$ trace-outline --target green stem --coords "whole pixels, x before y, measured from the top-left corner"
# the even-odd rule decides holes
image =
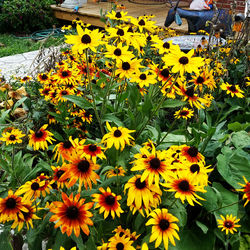
[[[176,197],[174,200],[170,205],[168,209],[171,209],[173,205],[174,205],[177,200]]]
[[[226,205],[216,209],[208,211],[208,213],[211,213],[219,210],[224,208],[232,206],[241,202],[243,201],[241,200],[238,201],[227,205]]]
[[[92,97],[93,102],[93,106],[95,114],[99,124],[101,131],[102,135],[104,135],[105,134],[100,117],[98,113],[96,104],[95,99],[95,97],[93,93],[92,84],[90,76],[89,68],[88,64],[89,66],[88,57],[88,51],[86,48],[85,53],[86,58],[87,70],[87,74],[89,86],[90,93]]]
[[[226,250],[230,249],[229,248],[229,235],[226,235],[226,239],[224,243],[225,249]]]

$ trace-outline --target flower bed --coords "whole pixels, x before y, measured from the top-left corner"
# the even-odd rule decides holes
[[[3,225],[0,240],[1,249],[26,242],[30,249],[42,249],[42,244],[47,249],[159,249],[202,249],[239,249],[247,249],[249,228],[249,155],[246,150],[249,146],[248,123],[249,113],[247,100],[249,80],[247,76],[247,58],[244,52],[244,29],[224,45],[210,46],[209,41],[203,39],[197,49],[185,53],[170,41],[164,42],[163,37],[175,35],[173,31],[157,28],[149,15],[135,19],[122,12],[113,10],[107,14],[108,24],[104,31],[94,30],[76,20],[76,34],[69,30],[65,42],[73,45],[71,49],[62,52],[62,59],[48,72],[39,73],[36,80],[27,76],[8,83],[2,83],[0,88],[1,104],[1,141],[0,156],[1,176],[0,221]],[[132,25],[126,24],[129,18]]]

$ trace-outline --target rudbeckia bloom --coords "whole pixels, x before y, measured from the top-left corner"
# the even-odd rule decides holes
[[[63,188],[64,186],[65,183],[67,187],[67,180],[62,181],[60,178],[65,172],[63,169],[62,171],[60,166],[56,167],[52,166],[51,167],[53,171],[53,178],[50,184],[51,184],[53,188],[56,182],[56,188]]]
[[[243,187],[242,189],[237,189],[237,191],[239,191],[244,192],[243,199],[246,199],[246,201],[244,205],[245,206],[249,203],[250,199],[250,182],[248,182],[246,178],[243,176],[243,178],[245,182],[245,184],[237,183]]]
[[[106,46],[107,52],[104,53],[107,58],[111,58],[117,60],[125,60],[123,61],[131,60],[134,56],[132,52],[127,50],[129,49],[129,46],[123,46],[122,43],[118,43],[116,46],[112,45],[108,45]]]
[[[83,53],[84,50],[88,48],[92,50],[94,52],[96,52],[96,47],[97,47],[102,43],[101,41],[103,34],[98,31],[100,30],[96,29],[92,30],[94,31],[89,30],[86,28],[83,30],[81,26],[77,24],[76,29],[78,34],[76,35],[65,35],[66,39],[65,42],[71,44],[73,44],[72,49],[73,52],[79,53]]]
[[[121,238],[119,235],[115,235],[109,239],[108,248],[110,250],[134,250],[136,249],[132,246],[133,242],[133,241],[129,240],[131,239],[129,238],[124,235]]]
[[[116,20],[121,21],[119,20],[126,22],[130,19],[130,16],[127,16],[127,13],[129,12],[119,11],[115,12],[113,9],[112,11],[107,13],[106,16],[106,17],[111,19],[112,20]]]
[[[2,133],[2,137],[0,139],[1,141],[5,141],[6,143],[6,145],[20,143],[22,143],[22,140],[20,138],[24,137],[26,135],[22,133],[23,132],[17,129],[13,129],[9,132]]]
[[[87,235],[89,235],[89,230],[88,226],[92,226],[94,222],[90,219],[93,215],[89,210],[93,207],[93,202],[85,203],[85,199],[80,199],[80,194],[78,193],[74,198],[72,192],[69,197],[64,193],[62,193],[62,198],[63,202],[55,201],[50,209],[50,211],[55,214],[51,216],[50,221],[56,222],[55,228],[61,227],[61,231],[64,235],[65,231],[68,236],[72,235],[72,230],[77,238],[80,234],[80,228]]]
[[[197,198],[203,200],[205,200],[204,199],[196,194],[196,192],[206,192],[206,190],[204,190],[203,186],[199,186],[197,185],[197,181],[195,180],[195,176],[191,176],[187,171],[179,171],[177,175],[176,173],[171,180],[170,178],[168,183],[163,183],[162,186],[169,188],[169,189],[165,191],[174,192],[175,192],[175,198],[179,199],[184,203],[185,198],[191,206],[195,206],[194,205],[193,201],[201,205],[196,199]]]
[[[69,187],[73,186],[79,179],[79,186],[78,190],[80,193],[82,185],[84,184],[86,190],[87,188],[88,190],[88,185],[91,190],[92,188],[92,182],[96,184],[97,182],[96,180],[100,178],[94,171],[95,170],[99,169],[100,166],[94,163],[92,160],[82,156],[82,152],[78,152],[70,156],[69,160],[69,164],[66,164],[62,166],[61,170],[65,171],[65,173],[61,176],[61,180],[63,181],[67,179],[69,179],[68,186]]]
[[[184,107],[183,109],[176,111],[174,115],[176,119],[177,118],[178,119],[183,118],[187,120],[187,118],[191,118],[193,115],[194,111]]]
[[[226,231],[226,233],[227,235],[230,231],[230,233],[234,234],[234,231],[237,232],[237,227],[240,227],[240,225],[236,225],[237,221],[238,223],[240,219],[236,219],[236,216],[233,216],[232,214],[230,215],[226,215],[226,218],[222,215],[219,216],[223,219],[219,219],[217,220],[218,224],[218,228],[221,228],[222,231]]]
[[[204,63],[203,61],[204,59],[200,57],[193,57],[194,53],[194,49],[190,50],[187,54],[181,51],[179,47],[176,47],[176,49],[165,55],[163,58],[165,65],[169,66],[173,66],[172,71],[174,73],[180,72],[181,77],[185,72],[190,73],[194,72],[198,74],[199,72],[199,67],[201,67]]]
[[[85,155],[90,156],[94,163],[96,163],[96,160],[98,156],[101,159],[106,159],[106,157],[102,151],[102,148],[101,147],[96,145],[97,144],[90,144],[86,145],[83,145],[82,147],[82,151],[83,151]]]
[[[231,94],[232,97],[234,97],[234,95],[239,98],[243,98],[244,96],[245,95],[241,94],[245,92],[241,90],[239,86],[240,85],[235,85],[227,83],[223,83],[220,87],[222,88],[220,89],[227,91],[226,93],[229,94]]]
[[[29,224],[33,229],[33,224],[32,220],[35,219],[41,219],[35,213],[35,211],[38,209],[34,206],[32,206],[32,202],[28,201],[27,203],[27,201],[22,205],[29,211],[25,212],[21,211],[19,212],[17,217],[14,221],[14,222],[11,227],[11,228],[15,228],[18,227],[18,231],[20,231],[23,227],[24,223],[26,223],[27,228],[29,231]]]
[[[195,146],[189,146],[183,145],[181,153],[182,153],[182,155],[187,161],[192,162],[197,162],[204,161],[204,157],[198,150]]]
[[[135,139],[128,133],[136,132],[134,131],[136,130],[130,130],[126,128],[122,127],[111,127],[109,123],[107,122],[106,121],[107,130],[108,128],[109,132],[103,136],[102,141],[103,144],[105,144],[107,148],[110,148],[114,145],[117,150],[120,149],[121,151],[124,149],[125,145],[131,145],[131,140]]]
[[[139,70],[142,66],[141,64],[140,66],[141,59],[131,59],[133,60],[119,61],[117,64],[117,68],[115,72],[116,75],[119,75],[119,79],[120,77],[121,79],[125,77],[128,78],[133,77],[134,74],[138,74]]]
[[[151,154],[148,150],[144,149],[145,158],[140,158],[134,161],[133,160],[134,165],[131,169],[131,171],[139,171],[143,170],[143,173],[141,177],[141,182],[142,182],[146,179],[148,179],[148,184],[151,186],[154,182],[158,187],[159,185],[159,180],[161,175],[164,179],[168,179],[170,172],[168,165],[168,161],[166,163],[165,152],[157,151],[156,152],[155,147],[153,147]]]
[[[159,247],[162,241],[163,241],[165,249],[167,250],[169,241],[175,246],[175,238],[179,240],[181,240],[180,239],[176,231],[179,231],[179,228],[175,222],[176,222],[180,221],[176,217],[169,213],[167,209],[163,208],[164,209],[156,209],[152,212],[150,214],[151,217],[146,224],[146,226],[152,225],[152,231],[149,242],[151,242],[155,241],[155,248]]]
[[[145,208],[149,208],[151,202],[151,205],[154,201],[154,193],[156,193],[161,194],[161,190],[157,186],[153,184],[150,187],[147,180],[141,181],[141,175],[137,175],[129,179],[124,188],[124,193],[128,188],[127,201],[127,206],[131,206],[131,205],[134,201],[136,209],[140,209],[144,204]]]
[[[48,142],[51,143],[56,140],[52,138],[53,134],[50,132],[46,130],[46,129],[48,125],[46,124],[40,128],[40,129],[35,132],[32,130],[30,130],[29,139],[29,146],[33,147],[35,151],[36,150],[39,150],[40,148],[44,150],[46,148],[48,148]]]
[[[120,213],[123,213],[123,210],[122,210],[118,201],[121,200],[121,196],[119,195],[117,196],[116,194],[112,193],[110,188],[108,186],[106,192],[102,187],[98,190],[102,193],[100,194],[94,194],[91,196],[95,199],[92,200],[97,203],[95,207],[96,208],[100,208],[99,211],[100,214],[104,212],[104,219],[106,219],[110,213],[113,219],[115,218],[115,214],[119,217],[120,217]]]
[[[116,176],[124,176],[126,172],[121,166],[119,167],[116,166],[115,168],[109,170],[104,174],[108,177],[106,178],[110,178]]]
[[[24,205],[23,200],[22,202],[22,197],[20,197],[15,193],[11,190],[8,191],[8,196],[5,198],[0,198],[0,222],[3,222],[15,219],[17,219],[17,215],[21,213],[21,211],[26,212],[28,212],[28,210]]]

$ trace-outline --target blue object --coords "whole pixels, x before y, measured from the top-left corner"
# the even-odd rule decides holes
[[[76,6],[75,5],[74,12],[78,12],[79,8],[80,7]]]
[[[179,11],[176,11],[175,18],[175,23],[180,26],[182,23],[181,17],[180,16],[178,12]]]
[[[210,25],[206,26],[206,22],[209,20],[211,21],[216,11],[212,10],[185,10],[180,8],[176,8],[172,7],[169,11],[164,24],[167,27],[171,25],[174,21],[178,24],[178,20],[177,20],[179,14],[180,19],[181,18],[186,18],[186,19],[188,23],[188,32],[196,32],[199,30],[204,30],[208,32],[210,31]],[[227,35],[231,33],[231,29],[232,19],[228,12],[228,11],[222,9],[218,9],[218,14],[216,18],[216,24],[220,24],[224,30],[224,34]],[[177,18],[176,17],[177,14]]]

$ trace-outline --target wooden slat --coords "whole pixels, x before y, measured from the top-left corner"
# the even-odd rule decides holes
[[[88,3],[84,4],[78,11],[76,14],[72,9],[64,8],[53,5],[51,7],[53,11],[56,18],[71,21],[77,18],[77,17],[81,20],[86,23],[90,23],[92,25],[100,27],[104,27],[104,23],[100,21],[100,14],[101,8],[103,13],[111,10],[112,6],[110,2],[102,2],[96,3],[91,0],[88,0]],[[139,16],[148,15],[152,14],[156,16],[152,20],[156,21],[156,25],[164,27],[165,19],[170,8],[170,4],[155,4],[149,5],[137,4],[129,2],[125,0],[121,0],[118,4],[122,4],[127,8],[123,11],[127,11],[129,16],[137,17]],[[183,23],[180,27],[174,23],[169,27],[174,29],[178,32],[182,33],[187,32],[188,28],[187,23],[185,19],[182,19]]]

